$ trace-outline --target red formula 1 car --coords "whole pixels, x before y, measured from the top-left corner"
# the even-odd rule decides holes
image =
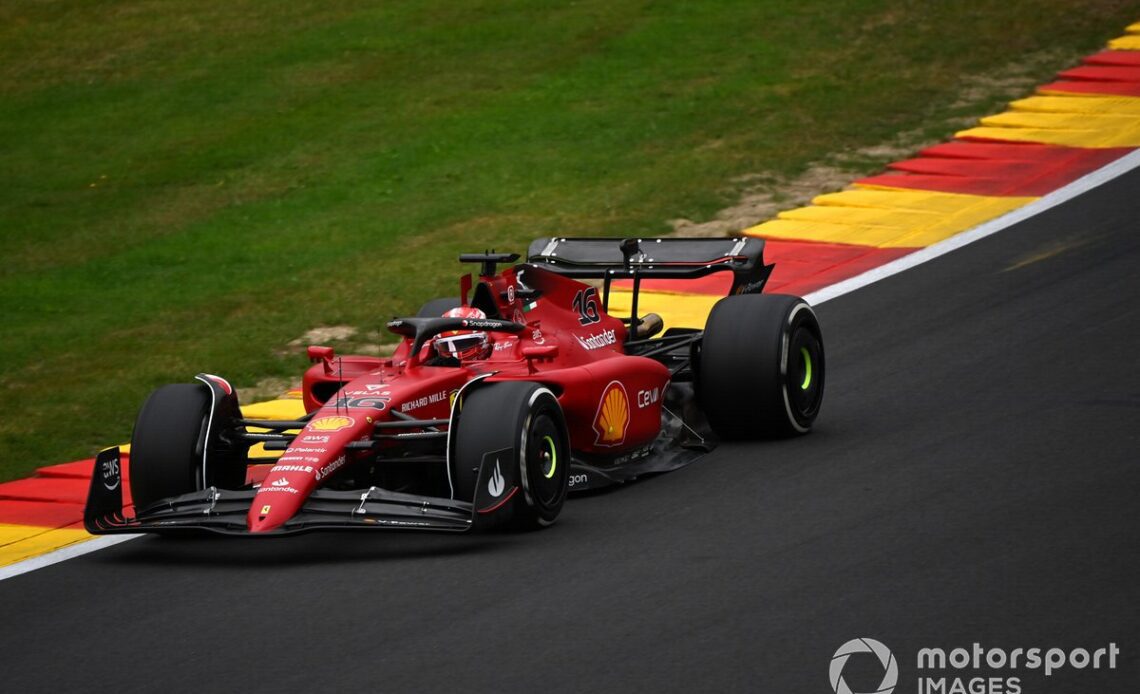
[[[157,389],[142,406],[132,437],[129,477],[135,513],[124,513],[118,448],[98,455],[84,520],[90,533],[208,530],[234,534],[279,534],[321,528],[373,527],[457,530],[505,525],[541,527],[556,520],[570,491],[594,488],[680,467],[710,450],[717,439],[807,433],[819,411],[824,385],[824,348],[813,310],[798,297],[760,294],[773,267],[762,262],[762,239],[549,239],[532,243],[527,261],[498,272],[497,265],[518,261],[518,255],[488,253],[460,256],[481,266],[478,280],[462,277],[459,298],[430,301],[417,316],[392,320],[386,327],[404,338],[391,357],[337,356],[330,347],[309,347],[312,364],[302,378],[306,415],[296,421],[243,420],[235,390],[221,377],[201,374],[195,383],[170,385]],[[731,294],[714,305],[704,330],[672,328],[659,335],[663,322],[655,314],[637,315],[642,279],[700,277],[716,272],[733,273]],[[249,448],[256,443],[284,452],[259,484],[248,484]],[[630,317],[613,317],[608,310],[613,281],[632,283]]]

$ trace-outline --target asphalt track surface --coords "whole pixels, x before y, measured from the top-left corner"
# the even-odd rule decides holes
[[[1022,692],[1140,691],[1140,372],[1137,368],[1140,284],[1140,169],[1003,233],[818,307],[828,345],[829,372],[824,410],[814,434],[790,441],[728,445],[685,469],[570,502],[557,527],[536,534],[476,537],[374,533],[319,534],[267,540],[145,538],[0,582],[0,687],[9,692],[350,691],[702,691],[831,692],[827,670],[834,650],[849,639],[868,635],[889,645],[899,659],[899,692],[916,692],[915,654],[921,646],[1103,647],[1114,641],[1122,650],[1115,670],[988,672],[982,675],[1018,676]],[[873,691],[883,670],[871,656],[854,656],[843,674],[855,691]]]

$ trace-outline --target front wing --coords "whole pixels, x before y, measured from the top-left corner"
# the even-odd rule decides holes
[[[257,489],[232,490],[212,488],[166,499],[132,516],[126,514],[123,507],[122,482],[118,448],[110,448],[100,453],[95,462],[84,519],[86,530],[93,534],[132,533],[171,533],[187,531],[210,531],[223,534],[248,535],[247,516]],[[467,531],[478,523],[476,504],[451,499],[406,494],[372,487],[364,490],[338,491],[319,489],[314,491],[298,513],[282,526],[266,535],[294,534],[311,530],[364,528],[421,529],[440,531]],[[487,500],[476,499],[482,509]]]

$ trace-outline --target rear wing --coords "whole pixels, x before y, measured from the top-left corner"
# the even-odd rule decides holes
[[[634,279],[635,291],[641,279],[690,279],[706,276],[715,272],[733,272],[733,282],[730,294],[759,293],[774,267],[763,263],[764,239],[749,237],[721,238],[538,238],[529,247],[527,261],[566,276],[583,279],[605,279],[607,288],[613,279]]]

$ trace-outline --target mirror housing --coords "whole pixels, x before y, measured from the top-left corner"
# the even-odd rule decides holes
[[[335,352],[334,348],[325,346],[314,346],[307,347],[307,354],[311,363],[315,363],[323,361],[328,362],[334,358]]]

